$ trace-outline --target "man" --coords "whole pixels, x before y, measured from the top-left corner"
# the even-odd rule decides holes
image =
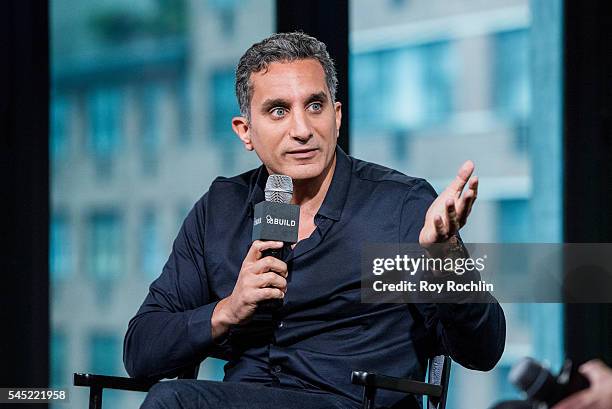
[[[430,184],[386,168],[349,157],[336,144],[342,117],[340,102],[335,100],[336,74],[324,44],[302,33],[276,34],[251,47],[240,60],[236,76],[236,89],[242,115],[233,119],[232,126],[247,150],[256,152],[264,165],[234,178],[217,178],[187,216],[160,277],[151,285],[149,294],[135,317],[130,321],[124,344],[124,362],[130,376],[159,378],[175,376],[181,369],[212,355],[226,359],[225,382],[182,380],[162,382],[152,388],[143,404],[143,408],[358,408],[362,389],[349,383],[351,370],[366,369],[390,375],[423,379],[427,358],[443,352],[468,368],[490,370],[502,355],[505,338],[505,319],[498,303],[466,304],[365,304],[360,302],[360,253],[363,242],[380,243],[419,242],[426,247],[436,243],[456,243],[458,230],[465,224],[477,194],[477,178],[470,179],[474,164],[465,162],[455,180],[437,199]],[[287,249],[283,260],[262,256],[263,250],[283,247],[282,242],[250,242],[254,205],[264,199],[263,190],[268,174],[290,175],[294,184],[293,203],[300,205],[298,243]],[[393,392],[381,392],[376,401],[388,407],[421,407],[416,398]],[[283,299],[283,306],[268,319],[258,319],[257,306],[270,299]]]

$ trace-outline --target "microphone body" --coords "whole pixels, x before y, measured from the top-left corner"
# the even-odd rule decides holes
[[[252,235],[252,241],[258,240],[271,241],[280,241],[286,244],[296,243],[298,239],[299,221],[300,210],[298,205],[290,204],[293,191],[293,185],[290,177],[283,175],[270,175],[266,184],[265,195],[266,200],[255,205],[254,210],[254,219]],[[268,313],[273,312],[279,309],[283,303],[282,298],[261,303],[258,308],[259,312]],[[263,257],[270,256],[283,260],[283,248],[278,249],[268,249],[263,252]]]

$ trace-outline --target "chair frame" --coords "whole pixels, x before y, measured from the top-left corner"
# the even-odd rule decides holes
[[[123,377],[101,375],[81,373],[74,373],[73,384],[76,386],[89,387],[89,409],[102,409],[103,389],[110,389],[143,392],[148,392],[152,386],[159,382],[157,380],[145,379],[138,379]],[[186,368],[178,377],[180,379],[197,379],[200,364]]]
[[[450,374],[451,360],[448,356],[440,355],[429,360],[429,382],[422,382],[409,379],[392,377],[365,371],[353,371],[351,375],[351,383],[364,386],[362,409],[374,409],[377,389],[383,389],[428,396],[428,409],[445,409]],[[82,373],[74,373],[74,386],[89,387],[89,409],[102,409],[103,389],[109,389],[144,392],[148,392],[158,381],[149,379],[139,379]],[[188,368],[179,375],[178,379],[197,379],[199,364]]]
[[[383,375],[365,371],[353,371],[351,378],[352,384],[362,385],[364,388],[362,403],[362,409],[374,409],[376,393],[378,389],[390,390],[395,391],[418,395],[425,395],[428,397],[427,402],[427,409],[445,409],[446,405],[451,365],[452,362],[450,356],[440,355],[429,359],[428,382],[422,382],[404,378],[400,378]]]

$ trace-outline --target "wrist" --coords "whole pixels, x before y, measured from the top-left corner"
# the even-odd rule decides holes
[[[466,249],[461,240],[457,235],[454,235],[444,242],[436,243],[426,248],[427,257],[437,259],[442,259],[442,264],[446,264],[445,260],[452,259],[452,260],[457,259],[466,258],[469,256]],[[440,271],[433,269],[432,273],[437,277],[454,276],[454,270],[445,269]]]
[[[218,302],[213,311],[211,318],[212,335],[214,340],[221,338],[228,333],[230,328],[234,323],[232,318],[233,314],[230,313],[230,307],[229,309],[230,300],[228,296]]]

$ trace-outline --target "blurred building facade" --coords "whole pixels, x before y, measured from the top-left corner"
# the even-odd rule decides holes
[[[464,241],[475,243],[498,243],[558,242],[562,240],[561,209],[560,98],[560,1],[518,0],[475,1],[411,0],[382,1],[374,8],[369,0],[352,0],[350,4],[350,43],[351,153],[355,156],[386,165],[408,174],[427,178],[439,192],[446,187],[464,160],[474,160],[479,181],[479,199],[462,234]],[[504,304],[508,325],[506,350],[499,364],[491,373],[478,373],[454,364],[449,399],[449,408],[486,408],[498,400],[518,397],[506,378],[511,366],[522,355],[538,356],[558,369],[562,352],[562,307],[557,304]],[[548,78],[556,78],[555,89],[545,89]],[[548,112],[539,104],[548,103]]]
[[[52,4],[52,96],[51,113],[52,193],[51,251],[52,307],[52,383],[57,386],[71,385],[71,372],[88,371],[105,374],[126,375],[122,360],[122,342],[128,321],[143,301],[149,285],[160,273],[183,218],[216,176],[236,174],[259,165],[256,156],[247,154],[231,130],[230,118],[238,113],[233,81],[236,61],[255,39],[263,38],[274,31],[274,3],[270,1],[110,1],[54,0]],[[137,407],[144,395],[139,393],[111,393],[104,397],[110,407]],[[200,378],[222,379],[221,360],[202,366]],[[87,406],[86,392],[77,389],[69,405],[74,408]]]
[[[70,386],[72,371],[126,375],[121,361],[123,336],[128,322],[146,295],[148,285],[159,275],[184,216],[217,175],[234,175],[258,165],[256,154],[245,152],[231,130],[230,119],[239,112],[234,94],[234,70],[238,59],[248,46],[275,31],[273,0],[143,0],[133,1],[53,0],[51,4],[52,96],[51,112],[52,196],[51,250],[52,328],[52,381],[55,386]],[[481,179],[480,199],[463,237],[470,242],[526,242],[533,238],[531,210],[534,154],[530,142],[531,116],[530,37],[532,4],[525,0],[466,1],[418,0],[350,1],[351,56],[351,154],[429,179],[440,191],[464,159],[474,159]],[[555,364],[562,346],[537,339],[537,329],[561,333],[559,307],[544,311],[539,306],[506,305],[509,324],[507,352],[493,376],[480,376],[454,367],[450,408],[485,407],[493,400],[512,393],[505,379],[509,365],[519,356],[538,353],[540,343],[551,350],[550,360]],[[138,407],[143,394],[109,393],[110,406]],[[221,361],[213,361],[202,368],[200,378],[221,379]],[[85,407],[87,397],[85,391],[75,391],[69,407]],[[558,241],[556,224],[545,240]],[[547,328],[542,328],[541,314],[548,315]],[[464,392],[478,387],[478,394]]]

